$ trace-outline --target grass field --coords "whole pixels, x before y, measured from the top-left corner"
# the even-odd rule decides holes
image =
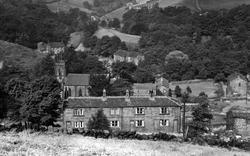
[[[155,141],[122,140],[112,139],[97,139],[88,137],[84,137],[79,135],[72,135],[52,134],[48,135],[35,133],[31,134],[23,132],[18,134],[14,133],[0,133],[0,156],[11,155],[33,155],[46,156],[50,155],[57,156],[90,156],[94,155],[103,156],[249,156],[250,153],[245,152],[241,151],[228,151],[230,150],[215,147],[201,146],[184,143]]]
[[[29,69],[33,67],[38,61],[39,59],[43,57],[43,55],[39,53],[34,50],[30,49],[20,45],[15,44],[0,40],[0,57],[1,55],[0,61],[9,62],[13,63],[18,66],[20,67],[24,67],[25,69]]]
[[[122,33],[118,31],[112,29],[100,28],[99,29],[95,34],[98,38],[102,38],[104,36],[108,36],[110,37],[115,36],[119,37],[121,41],[125,42],[129,47],[134,47],[138,46],[139,41],[141,37],[136,35],[131,35]]]

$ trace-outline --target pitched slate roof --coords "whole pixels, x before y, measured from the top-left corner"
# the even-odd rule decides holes
[[[89,85],[90,75],[91,74],[68,74],[65,81],[65,86],[87,86]]]
[[[237,78],[238,77],[239,77],[245,81],[247,81],[247,78],[241,74],[239,73],[235,73],[231,74],[228,78],[227,77],[228,81],[231,81]]]
[[[133,85],[133,89],[148,90],[155,90],[157,85],[153,83],[136,83]]]
[[[141,55],[143,55],[137,52],[132,52],[124,50],[119,50],[113,55],[117,55],[123,57],[136,57]]]
[[[131,100],[126,100],[126,97],[124,96],[122,97],[106,97],[108,98],[104,101],[102,97],[87,97],[73,98],[69,98],[66,107],[69,108],[115,108],[134,107],[180,107],[181,105],[167,97],[154,97],[154,100],[149,98],[150,97],[135,97],[131,96],[129,99]]]

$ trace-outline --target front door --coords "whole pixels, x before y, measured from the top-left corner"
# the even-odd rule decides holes
[[[67,133],[71,133],[72,131],[72,125],[70,121],[67,121],[66,124],[66,131]]]
[[[174,133],[177,133],[178,131],[178,120],[176,118],[173,123],[173,127]]]

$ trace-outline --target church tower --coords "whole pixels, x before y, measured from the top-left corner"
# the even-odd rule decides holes
[[[65,79],[66,75],[65,61],[61,60],[59,62],[58,60],[55,64],[55,74],[57,79],[59,83],[63,83]]]

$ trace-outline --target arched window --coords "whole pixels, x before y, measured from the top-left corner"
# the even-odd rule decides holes
[[[239,87],[241,87],[241,83],[239,83]]]
[[[68,96],[71,97],[71,88],[68,88]]]
[[[82,89],[80,87],[79,91],[79,95],[81,98],[82,94]]]

